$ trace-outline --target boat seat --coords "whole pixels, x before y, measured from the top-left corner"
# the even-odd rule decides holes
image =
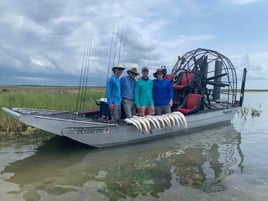
[[[181,106],[179,106],[177,110],[185,115],[197,112],[201,109],[202,105],[202,95],[200,94],[188,94],[185,98]]]
[[[190,71],[185,71],[183,72],[182,72],[180,76],[179,81],[178,83],[173,85],[173,89],[176,91],[184,90],[185,88],[193,83],[193,80],[195,76],[195,73]]]
[[[184,99],[188,94],[193,93],[195,89],[194,88],[194,83],[195,73],[191,71],[185,70],[179,74],[178,80],[173,84],[174,96],[174,103],[177,105],[181,105]]]
[[[167,79],[170,81],[172,81],[173,77],[173,75],[171,74],[166,74],[165,77]]]

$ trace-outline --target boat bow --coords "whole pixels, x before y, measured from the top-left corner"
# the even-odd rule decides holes
[[[3,112],[15,119],[19,121],[21,116],[21,114],[11,109],[4,107],[2,109]]]

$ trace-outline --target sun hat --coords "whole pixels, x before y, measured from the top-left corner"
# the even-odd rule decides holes
[[[164,76],[165,72],[164,74],[164,69],[162,68],[158,68],[154,74],[153,72],[153,75],[156,79],[158,74],[163,74]]]
[[[135,67],[134,67],[127,71],[128,75],[130,73],[132,73],[136,75],[140,74],[137,72],[137,68]]]
[[[119,69],[124,70],[126,68],[121,65],[123,64],[117,64],[119,65],[115,65],[112,69],[113,73],[115,69]]]

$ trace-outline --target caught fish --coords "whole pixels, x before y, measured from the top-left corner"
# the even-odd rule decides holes
[[[166,114],[166,115],[170,121],[170,123],[174,128],[176,125],[176,120],[174,116],[170,114]]]
[[[153,127],[156,128],[157,128],[157,126],[154,120],[149,117],[149,115],[148,115],[144,117],[147,119],[145,120],[148,120],[151,124],[152,122]]]
[[[143,119],[143,117],[133,116],[132,119],[134,119],[140,123],[143,127],[148,134],[149,132],[149,128],[147,127],[148,125],[147,124]]]
[[[138,125],[138,130],[142,131],[142,127],[140,123],[140,122],[133,118],[129,118]]]
[[[125,122],[129,124],[134,125],[139,131],[140,129],[137,123],[128,118],[124,119]]]
[[[142,117],[142,120],[147,124],[148,130],[151,130],[151,125],[149,120],[144,117]]]
[[[155,122],[152,124],[156,127],[154,128],[161,128],[161,127],[158,120],[155,118],[155,116],[148,115],[145,117],[149,119],[153,121],[151,122]]]
[[[171,123],[169,117],[166,115],[165,114],[161,115],[161,116],[165,122],[166,122],[169,127],[171,127]]]
[[[175,123],[174,127],[175,126],[177,125],[179,128],[180,124],[180,117],[178,115],[171,113],[170,112],[170,116],[174,119]]]
[[[178,115],[181,119],[184,125],[184,127],[188,128],[187,127],[187,122],[185,117],[181,112],[175,111],[177,112],[173,112],[173,113]]]
[[[158,120],[159,120],[160,123],[161,121],[162,127],[165,127],[165,122],[163,118],[160,117],[162,116],[155,115],[157,116],[153,116]]]

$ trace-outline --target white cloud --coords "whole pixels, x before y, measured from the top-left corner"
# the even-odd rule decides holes
[[[242,59],[242,65],[248,69],[249,78],[258,79],[264,79],[268,80],[268,67],[267,69],[268,63],[268,52],[264,53],[256,53],[249,55],[245,55]]]
[[[267,69],[268,63],[268,52],[259,52],[261,53],[256,53],[240,55],[235,55],[229,58],[234,65],[236,67],[238,80],[240,82],[242,78],[243,69],[246,68],[247,70],[246,88],[253,89],[267,89],[268,75],[268,67]]]
[[[120,2],[114,0],[104,1],[94,0],[90,1],[84,0],[73,1],[69,0],[58,0],[36,1],[32,0],[18,1],[1,0],[0,5],[0,29],[5,31],[0,31],[0,68],[2,72],[0,76],[0,84],[6,84],[11,79],[3,79],[9,72],[24,77],[23,81],[27,82],[27,78],[32,77],[29,82],[40,82],[35,77],[41,78],[50,77],[47,81],[52,83],[65,84],[64,77],[69,80],[72,75],[72,79],[79,78],[84,51],[84,44],[93,38],[90,57],[90,74],[100,74],[94,78],[96,82],[100,79],[105,79],[107,70],[112,37],[117,41],[117,55],[112,57],[110,63],[117,62],[119,47],[121,48],[120,57],[120,62],[128,67],[133,66],[141,67],[145,65],[155,68],[160,65],[167,65],[170,70],[176,61],[177,57],[192,49],[200,47],[222,50],[236,54],[249,55],[251,65],[256,64],[261,74],[267,73],[265,69],[267,59],[258,55],[258,52],[264,52],[268,51],[264,41],[268,40],[265,35],[261,41],[252,41],[252,38],[242,38],[245,34],[237,32],[237,27],[231,27],[233,23],[228,23],[228,31],[232,34],[226,34],[226,30],[219,26],[223,22],[233,22],[233,17],[229,14],[230,10],[224,9],[225,4],[220,3],[224,11],[224,16],[219,12],[219,2],[208,3],[195,0],[153,0],[146,1],[142,0],[132,1],[128,0]],[[261,29],[249,30],[258,39],[261,33],[265,32],[266,26]],[[227,2],[235,4],[244,4],[256,2],[252,0],[243,1],[233,0]],[[256,23],[267,18],[252,18]],[[257,76],[257,72],[250,72],[250,77]],[[208,12],[208,7],[215,12]],[[116,51],[113,45],[112,52]],[[55,76],[62,75],[60,79]],[[123,35],[121,35],[121,29],[123,29]]]
[[[225,3],[226,1],[232,3],[233,4],[240,5],[244,5],[257,2],[262,1],[264,0],[223,0]]]

